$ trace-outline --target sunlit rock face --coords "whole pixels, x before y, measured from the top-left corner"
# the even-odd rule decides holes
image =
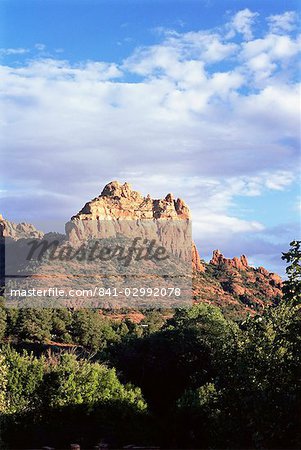
[[[230,294],[239,300],[246,302],[247,307],[265,306],[272,303],[277,298],[281,298],[282,294],[282,280],[280,276],[267,270],[263,267],[255,268],[249,265],[248,261],[245,255],[239,257],[227,258],[218,250],[214,250],[209,264],[214,268],[216,276],[225,292]]]
[[[152,199],[148,194],[145,198],[138,192],[133,190],[128,183],[121,184],[117,181],[113,181],[106,185],[99,196],[88,202],[84,206],[66,225],[66,233],[68,240],[76,244],[89,236],[98,237],[103,233],[107,236],[114,236],[118,233],[130,234],[132,226],[134,234],[138,227],[142,238],[152,239],[159,234],[161,243],[178,255],[185,259],[189,257],[192,261],[193,268],[198,271],[204,271],[196,246],[192,242],[192,248],[187,249],[187,240],[191,239],[189,223],[190,217],[190,212],[188,207],[182,199],[175,199],[170,192],[164,199]]]
[[[132,220],[141,219],[190,219],[190,212],[188,207],[182,199],[174,199],[173,194],[169,194],[163,199],[152,199],[148,194],[145,198],[138,192],[131,189],[130,184],[126,183],[122,184],[117,181],[113,181],[105,186],[100,195],[87,203],[72,219],[79,219],[81,220],[90,219],[94,220],[99,219],[128,219]]]

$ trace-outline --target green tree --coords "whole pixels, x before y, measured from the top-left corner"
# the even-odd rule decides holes
[[[0,414],[6,412],[6,394],[7,390],[8,374],[8,369],[5,358],[5,357],[0,349]]]
[[[53,311],[52,318],[51,332],[52,338],[55,341],[67,343],[72,343],[72,338],[71,334],[72,330],[72,312],[65,308],[60,308]]]
[[[158,331],[161,329],[165,322],[163,317],[162,314],[157,311],[153,310],[145,312],[145,318],[141,321],[140,326],[144,329],[144,333],[146,334],[150,334]]]
[[[25,308],[20,310],[18,317],[17,325],[19,338],[22,340],[40,342],[51,339],[52,313],[51,309],[42,308],[38,309],[29,308]]]
[[[84,309],[75,312],[73,316],[72,329],[72,336],[75,342],[88,348],[94,350],[102,350],[106,348],[108,342],[116,340],[117,336],[109,320],[101,316],[98,311],[88,309]]]
[[[301,325],[300,306],[293,307],[283,302],[279,306],[270,308],[262,315],[249,318],[241,323],[240,330],[235,333],[235,338],[228,342],[227,334],[223,334],[226,341],[215,354],[213,364],[216,370],[211,373],[211,380],[197,388],[191,386],[180,399],[177,404],[177,427],[178,445],[189,445],[196,448],[203,446],[217,448],[300,448],[301,439],[300,432],[300,420],[301,388],[299,380],[301,379]]]
[[[3,350],[3,355],[4,355],[8,373],[7,380],[6,411],[8,413],[15,413],[26,412],[37,408],[40,403],[39,391],[43,378],[44,368],[44,362],[43,357],[39,359],[24,351],[21,355],[15,350],[9,347],[5,347]]]
[[[116,367],[122,371],[126,379],[141,387],[147,401],[156,412],[163,412],[171,408],[179,397],[183,394],[185,390],[193,387],[196,388],[205,383],[210,381],[216,370],[217,353],[222,354],[224,359],[226,353],[224,349],[226,345],[230,345],[237,331],[237,326],[232,322],[224,318],[220,310],[213,306],[200,304],[188,309],[178,310],[172,319],[168,320],[163,328],[159,331],[141,338],[133,339],[124,342],[112,349],[111,360]]]
[[[6,333],[7,321],[7,315],[5,310],[1,305],[0,308],[0,342],[4,340],[3,339]]]
[[[3,432],[2,439],[7,443],[9,448],[40,448],[46,441],[51,442],[58,448],[67,447],[71,440],[83,439],[87,447],[92,447],[106,433],[110,433],[113,427],[114,436],[124,445],[123,436],[130,434],[127,428],[132,428],[135,434],[139,430],[143,436],[143,422],[146,415],[146,404],[142,396],[140,389],[128,384],[124,385],[119,380],[114,369],[110,369],[101,364],[82,359],[71,353],[62,353],[61,355],[49,354],[47,358],[43,356],[39,358],[25,352],[20,354],[6,346],[0,358],[0,387],[3,394],[0,398],[3,411],[0,411],[0,419],[6,419],[1,424]]]
[[[175,432],[177,436],[177,445],[181,447],[193,447],[212,448],[215,443],[216,430],[220,428],[221,424],[219,420],[221,412],[220,409],[221,403],[220,399],[221,393],[217,391],[215,383],[207,383],[196,389],[188,389],[177,402],[177,408],[175,420],[176,424]]]
[[[1,349],[0,351],[0,448],[4,448],[4,443],[2,439],[2,432],[4,424],[4,420],[6,411],[6,404],[7,386],[8,370],[5,359],[4,354],[3,356]]]
[[[301,241],[294,240],[290,244],[290,250],[282,255],[282,259],[286,261],[288,264],[286,271],[288,278],[283,285],[284,300],[293,304],[301,304]]]
[[[135,406],[141,410],[146,408],[140,389],[134,388],[130,385],[122,385],[117,377],[115,369],[110,369],[98,363],[92,363],[86,360],[78,359],[75,354],[65,353],[49,362],[48,367],[43,386],[44,396],[44,402],[47,407],[58,407],[83,404],[90,405],[116,400],[126,402]]]
[[[15,341],[17,340],[19,336],[18,319],[20,310],[16,308],[7,308],[6,311],[6,336],[11,340]]]

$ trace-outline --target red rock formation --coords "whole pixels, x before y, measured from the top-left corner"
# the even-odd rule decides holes
[[[190,214],[189,209],[183,200],[179,199],[175,200],[170,193],[163,199],[152,199],[149,195],[146,197],[141,196],[139,192],[132,190],[130,185],[127,183],[122,184],[117,181],[113,181],[106,185],[99,196],[88,202],[85,205],[71,220],[78,219],[83,220],[87,219],[91,220],[106,219],[127,219],[131,220],[144,219],[190,219]]]
[[[247,268],[249,267],[247,257],[245,255],[241,255],[240,260],[241,263],[243,267]]]
[[[131,226],[128,221],[139,222],[141,235],[149,239],[153,238],[154,229],[160,228],[161,243],[172,249],[175,254],[187,251],[187,257],[192,258],[192,266],[194,270],[201,271],[205,271],[194,242],[191,249],[187,250],[187,243],[191,238],[191,232],[189,224],[190,214],[189,208],[182,199],[175,199],[171,193],[167,194],[164,199],[152,199],[150,196],[144,197],[138,192],[131,189],[131,186],[127,183],[122,184],[117,181],[113,181],[106,185],[99,196],[88,202],[84,206],[66,225],[66,232],[68,239],[74,243],[79,242],[89,235],[94,236],[99,236],[101,229],[105,230],[106,235],[114,236],[115,232],[128,232]],[[181,255],[187,260],[184,254]],[[164,226],[168,223],[168,227]]]
[[[257,272],[259,272],[261,274],[265,276],[268,276],[269,274],[269,272],[263,267],[261,266],[257,268]]]
[[[281,288],[282,286],[282,280],[280,276],[274,273],[269,273],[270,284],[275,287],[277,288]]]
[[[204,272],[205,270],[205,268],[201,261],[198,251],[194,243],[193,242],[192,251],[192,266],[195,271],[200,272]]]
[[[259,310],[272,303],[276,298],[279,299],[282,295],[282,280],[278,275],[271,273],[263,267],[254,268],[249,266],[246,256],[244,254],[239,258],[235,257],[231,259],[225,258],[219,250],[214,250],[210,265],[216,267],[218,270],[214,272],[214,277],[219,283],[224,292],[219,293],[220,299],[225,299],[228,303],[229,299],[225,294],[228,293],[233,297],[237,299],[237,308],[242,302],[248,308]]]
[[[212,259],[210,260],[210,264],[217,266],[225,265],[226,266],[233,267],[239,270],[245,270],[249,267],[247,259],[245,255],[242,255],[240,258],[236,257],[232,258],[234,259],[225,258],[222,253],[218,250],[214,250],[213,253]]]

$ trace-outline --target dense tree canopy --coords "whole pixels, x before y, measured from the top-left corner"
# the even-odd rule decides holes
[[[259,315],[254,314],[236,321],[226,318],[218,307],[206,304],[200,304],[174,311],[144,311],[144,318],[138,323],[121,313],[105,314],[98,310],[38,309],[6,309],[0,303],[0,402],[1,448],[41,447],[48,444],[57,448],[68,447],[71,441],[77,441],[84,447],[91,447],[102,439],[117,448],[132,443],[139,445],[157,445],[163,448],[236,448],[301,449],[301,313],[300,290],[300,241],[292,241],[290,250],[283,255],[288,264],[283,300],[272,305]]]

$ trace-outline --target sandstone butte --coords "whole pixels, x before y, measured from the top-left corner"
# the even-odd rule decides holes
[[[163,223],[170,220],[175,226],[169,228],[163,241],[168,247],[178,242],[184,241],[190,238],[188,230],[184,227],[178,226],[190,219],[190,212],[188,207],[183,200],[179,198],[175,199],[171,193],[167,194],[164,199],[152,199],[148,194],[145,198],[138,192],[131,189],[131,186],[127,183],[122,184],[117,181],[113,181],[106,185],[100,195],[92,200],[86,203],[82,209],[66,224],[66,232],[68,239],[74,242],[76,239],[80,241],[86,236],[88,232],[92,233],[93,225],[102,220],[119,220],[124,228],[127,220],[138,222],[144,227],[148,221]],[[198,252],[194,243],[192,243],[192,248],[189,252],[189,260],[192,259],[192,268],[198,271],[205,271],[204,265],[201,262]],[[186,246],[183,242],[182,249]]]
[[[249,266],[246,256],[227,258],[218,250],[214,250],[212,258],[208,264],[202,260],[194,243],[193,242],[191,255],[194,272],[193,288],[195,301],[201,301],[215,304],[232,313],[241,315],[246,312],[260,311],[270,304],[280,299],[282,295],[282,280],[278,275],[270,272],[262,267],[254,268]],[[164,199],[153,199],[148,195],[144,197],[127,183],[122,184],[114,180],[106,185],[99,196],[86,203],[83,207],[66,225],[66,235],[68,240],[80,240],[90,228],[92,222],[98,223],[103,220],[135,220],[148,221],[164,220],[175,221],[182,220],[187,221],[191,218],[189,209],[185,202],[179,198],[175,199],[170,192]],[[0,215],[0,236],[9,237],[15,240],[22,238],[43,238],[43,233],[35,229],[33,225],[24,223],[15,224],[6,220]]]

